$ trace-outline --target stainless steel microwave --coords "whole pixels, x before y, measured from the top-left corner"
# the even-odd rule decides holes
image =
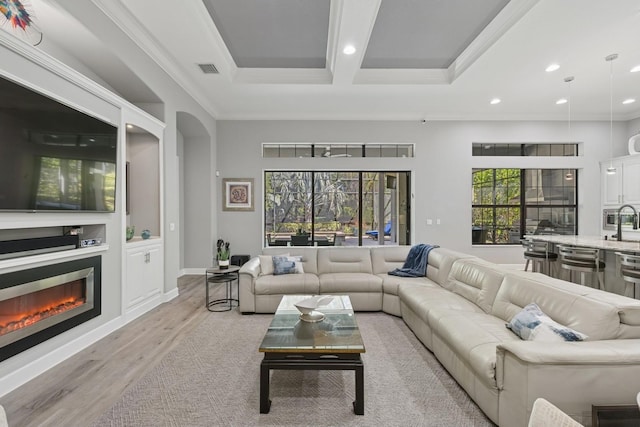
[[[603,229],[610,230],[617,230],[618,209],[603,209]],[[621,215],[622,225],[622,229],[633,229],[633,213],[628,210],[624,210]]]

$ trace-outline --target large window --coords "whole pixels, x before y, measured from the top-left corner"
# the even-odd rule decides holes
[[[517,244],[525,234],[558,234],[573,235],[577,234],[577,171],[562,169],[473,169],[472,218],[472,244]]]
[[[266,171],[265,176],[264,223],[265,235],[265,246],[280,245],[290,245],[300,242],[311,244],[350,245],[409,244],[409,220],[410,205],[409,172],[334,171]]]

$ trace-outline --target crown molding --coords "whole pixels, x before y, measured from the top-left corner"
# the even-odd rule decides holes
[[[233,79],[234,83],[259,84],[332,84],[332,74],[327,68],[317,69],[294,69],[272,68],[239,68],[236,73]]]
[[[360,69],[357,73],[353,84],[377,84],[400,85],[410,84],[421,85],[445,85],[450,83],[449,73],[447,69]]]
[[[215,118],[219,115],[218,109],[212,102],[211,98],[204,96],[204,92],[202,91],[187,78],[188,74],[184,68],[178,65],[176,61],[145,28],[137,18],[131,14],[129,10],[121,0],[90,0],[97,7],[140,48],[188,94],[211,115]],[[194,2],[185,2],[183,6]]]
[[[84,75],[43,51],[36,48],[22,40],[4,31],[0,31],[0,44],[31,62],[56,75],[87,92],[120,109],[126,108],[137,114],[141,115],[160,126],[164,127],[166,125],[140,108],[117,95]],[[83,106],[67,100],[58,93],[53,93],[48,90],[39,87],[35,88],[32,82],[27,81],[21,76],[11,75],[12,79],[28,87],[32,87],[46,95],[109,123],[120,126],[120,122],[114,123],[111,119],[97,115],[94,111],[89,111]],[[2,75],[9,75],[3,71]]]

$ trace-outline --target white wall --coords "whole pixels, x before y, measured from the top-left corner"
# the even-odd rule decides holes
[[[561,158],[526,158],[522,157],[494,158],[472,157],[472,142],[567,142],[566,122],[492,122],[488,121],[448,122],[434,122],[424,125],[417,122],[375,121],[219,121],[217,125],[217,168],[220,172],[218,183],[224,178],[254,178],[256,206],[255,212],[222,212],[222,197],[218,196],[218,223],[219,237],[232,242],[233,253],[256,255],[261,250],[263,229],[262,221],[263,173],[264,169],[314,169],[411,170],[413,177],[413,243],[422,242],[436,244],[479,256],[499,263],[522,263],[522,247],[471,246],[471,170],[476,167],[579,168],[579,234],[600,234],[600,186],[599,161],[609,157],[609,122],[577,122],[572,125],[572,140],[581,142],[581,156]],[[416,158],[380,159],[336,158],[272,159],[260,157],[262,142],[371,142],[416,143]],[[614,123],[614,138],[618,152],[626,145],[626,123]],[[441,225],[426,226],[427,219],[441,219]]]
[[[183,235],[183,262],[181,266],[185,269],[212,266],[212,260],[211,256],[214,236],[216,212],[215,213],[214,164],[215,146],[212,146],[212,136],[206,134],[202,128],[200,133],[194,132],[183,134],[182,149],[183,180],[182,197],[184,207],[182,211]],[[198,126],[190,126],[189,129],[193,131]],[[180,123],[188,120],[182,119]]]

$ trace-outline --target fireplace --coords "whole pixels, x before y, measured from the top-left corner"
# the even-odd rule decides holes
[[[0,362],[93,318],[101,314],[101,256],[94,256],[0,275]]]

